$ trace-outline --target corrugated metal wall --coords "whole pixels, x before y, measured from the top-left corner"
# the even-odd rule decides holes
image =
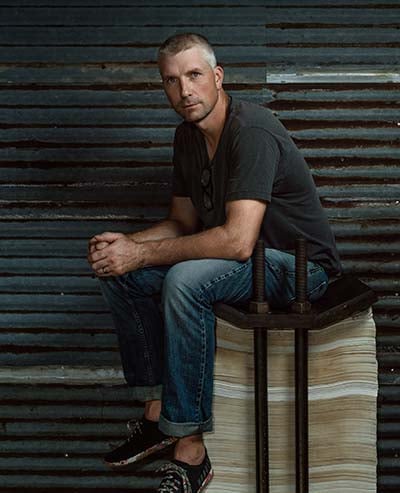
[[[108,314],[85,259],[87,237],[107,229],[125,231],[140,228],[163,216],[169,195],[171,143],[177,118],[169,109],[163,96],[154,60],[158,43],[174,32],[193,30],[206,34],[215,45],[226,72],[226,86],[231,93],[272,107],[290,130],[311,167],[334,228],[346,270],[355,273],[377,289],[381,297],[376,306],[380,371],[379,434],[379,492],[400,491],[400,378],[399,227],[400,190],[399,186],[400,98],[399,51],[400,5],[399,0],[252,0],[166,1],[82,0],[0,0],[0,8],[0,350],[0,491],[101,491],[150,491],[155,484],[152,465],[145,465],[138,475],[108,471],[100,461],[104,449],[124,435],[124,421],[142,412],[122,384],[116,340]]]

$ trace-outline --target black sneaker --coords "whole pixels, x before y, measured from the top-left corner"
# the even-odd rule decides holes
[[[165,474],[158,488],[157,493],[199,493],[204,490],[213,477],[213,472],[209,458],[206,450],[205,458],[201,464],[193,466],[178,460],[174,460],[162,466],[159,470]]]
[[[108,453],[104,457],[104,461],[108,464],[114,466],[122,466],[137,462],[142,459],[173,444],[178,438],[167,436],[158,429],[158,423],[148,420],[144,417],[138,420],[128,422],[128,428],[131,434],[126,441],[114,450]]]

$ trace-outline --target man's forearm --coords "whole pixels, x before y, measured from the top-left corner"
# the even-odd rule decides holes
[[[244,242],[229,231],[223,226],[219,226],[196,234],[173,238],[168,238],[157,241],[148,241],[140,245],[140,255],[142,262],[141,268],[152,265],[171,265],[183,261],[192,259],[213,258],[221,258],[239,260],[246,260],[251,254]]]
[[[96,236],[91,240],[93,247],[89,252],[88,260],[98,276],[116,276],[148,266],[165,265],[171,265],[184,261],[194,259],[216,258],[243,261],[247,260],[251,255],[259,233],[261,222],[266,206],[262,201],[242,200],[227,204],[227,219],[223,225],[199,232],[195,232],[197,227],[189,214],[183,217],[183,221],[169,219],[152,228],[140,236],[141,242],[137,241],[133,238],[121,233],[106,232]]]
[[[182,227],[179,222],[174,220],[166,219],[145,230],[133,233],[127,234],[129,238],[139,243],[150,241],[157,241],[169,238],[176,238],[181,236],[185,234]]]

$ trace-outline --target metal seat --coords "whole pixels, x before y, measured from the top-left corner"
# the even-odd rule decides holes
[[[345,319],[355,313],[367,309],[376,301],[377,297],[373,290],[356,278],[349,276],[343,276],[331,282],[322,298],[313,304],[308,303],[305,295],[307,287],[306,268],[306,245],[304,239],[298,239],[296,246],[296,300],[287,311],[269,310],[268,304],[265,300],[264,288],[265,284],[264,273],[264,242],[259,240],[256,245],[253,262],[254,298],[250,303],[233,305],[219,302],[214,305],[215,314],[238,328],[254,331],[254,370],[256,446],[257,493],[269,493],[268,428],[267,344],[267,329],[295,330],[295,407],[296,439],[296,493],[309,493],[308,450],[308,330],[319,329]]]

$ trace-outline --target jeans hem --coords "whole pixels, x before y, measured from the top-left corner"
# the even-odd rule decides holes
[[[155,386],[139,386],[129,387],[130,391],[130,395],[136,400],[144,402],[151,400],[161,400],[162,389],[162,385],[157,385]]]
[[[189,422],[183,423],[175,423],[168,420],[161,414],[159,422],[159,429],[165,434],[169,436],[179,437],[183,437],[191,435],[200,434],[204,432],[208,432],[213,431],[213,416],[204,422],[198,423]]]

